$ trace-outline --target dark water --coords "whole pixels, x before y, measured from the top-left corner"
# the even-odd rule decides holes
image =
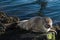
[[[40,9],[40,5],[37,3],[33,4],[31,4],[37,0],[0,0],[0,11],[3,11],[7,13],[8,15],[13,16],[15,15],[21,18],[21,19],[25,19],[26,17],[26,19],[34,16],[37,16],[37,14],[36,14],[39,10]],[[60,20],[60,0],[47,0],[48,4],[46,10],[45,8],[44,13],[45,15],[50,17],[54,19],[55,20]]]

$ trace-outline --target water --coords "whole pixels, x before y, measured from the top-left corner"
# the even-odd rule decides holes
[[[40,5],[37,3],[33,4],[31,4],[37,0],[0,0],[0,11],[4,11],[6,13],[10,16],[16,16],[21,18],[19,19],[26,19],[30,18],[34,16],[37,16],[37,14],[36,14],[39,10],[40,9]],[[45,8],[44,13],[45,15],[50,17],[54,19],[55,20],[60,20],[60,1],[58,0],[47,0],[48,4],[46,10]]]
[[[60,1],[58,0],[54,0],[50,2],[49,2],[45,11],[46,14],[44,15],[46,15],[54,19],[54,20],[58,20],[59,22],[60,18]]]

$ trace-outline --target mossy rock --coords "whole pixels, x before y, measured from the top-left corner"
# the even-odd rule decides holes
[[[50,40],[56,40],[55,37],[55,33],[53,32],[51,32],[47,34],[47,39]]]

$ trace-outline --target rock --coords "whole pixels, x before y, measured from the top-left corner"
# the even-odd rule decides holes
[[[0,35],[5,33],[5,27],[1,22],[0,25]]]

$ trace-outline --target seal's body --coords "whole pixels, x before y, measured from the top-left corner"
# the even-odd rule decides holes
[[[26,30],[30,30],[34,32],[48,32],[52,27],[52,19],[48,17],[44,17],[36,16],[37,17],[33,17],[27,20],[20,21],[20,23],[18,25],[19,27]]]

